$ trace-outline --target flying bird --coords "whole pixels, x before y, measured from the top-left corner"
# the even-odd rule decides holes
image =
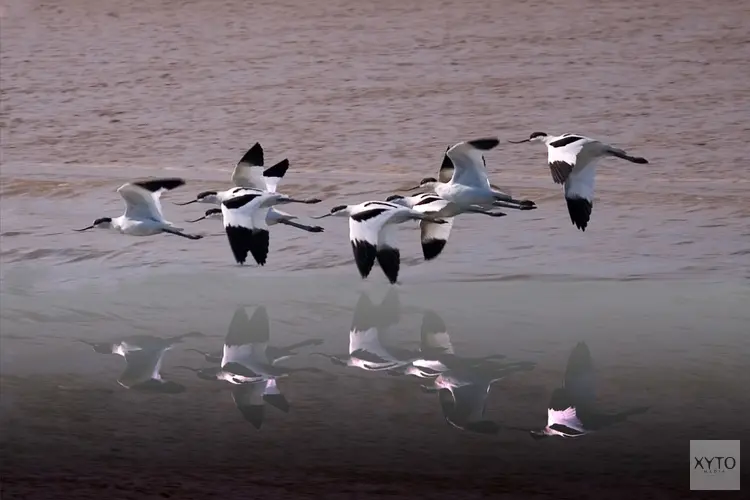
[[[426,214],[399,204],[381,201],[369,201],[356,205],[340,205],[332,208],[329,214],[311,218],[320,219],[330,216],[348,217],[350,242],[358,270],[363,279],[368,277],[376,260],[391,284],[397,283],[400,266],[400,251],[395,240],[396,225],[410,220],[425,221],[434,224],[447,224],[447,220],[430,214]]]
[[[95,228],[115,230],[123,234],[135,236],[146,236],[164,233],[173,234],[192,240],[202,239],[201,235],[184,234],[182,228],[176,227],[163,216],[160,200],[161,194],[185,184],[185,180],[178,178],[165,178],[125,183],[116,190],[125,202],[126,208],[124,214],[117,218],[105,217],[97,218],[90,226],[75,230],[80,232]]]
[[[616,157],[638,164],[649,164],[645,158],[630,155],[625,151],[599,141],[581,135],[565,133],[559,136],[551,136],[543,132],[533,132],[528,139],[508,142],[516,144],[528,142],[538,142],[547,146],[548,154],[548,163],[553,181],[557,184],[562,184],[564,188],[564,194],[572,224],[582,231],[586,230],[590,220],[593,206],[596,166],[601,159],[607,157]]]

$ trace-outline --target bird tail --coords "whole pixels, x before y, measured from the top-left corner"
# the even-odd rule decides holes
[[[631,162],[639,164],[649,164],[648,160],[642,157],[637,157],[629,155],[623,150],[616,148],[609,147],[608,152],[614,156]]]

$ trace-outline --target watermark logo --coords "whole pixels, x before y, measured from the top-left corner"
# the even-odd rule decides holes
[[[690,490],[740,490],[740,440],[690,440]]]

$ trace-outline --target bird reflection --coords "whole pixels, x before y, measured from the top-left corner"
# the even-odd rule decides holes
[[[389,327],[399,323],[401,308],[397,289],[390,289],[379,306],[374,305],[367,294],[361,293],[355,309],[349,336],[349,355],[331,355],[319,352],[311,354],[328,357],[333,364],[344,366],[355,367],[368,371],[388,371],[408,366],[420,353],[393,346],[385,346],[382,341],[384,331]]]
[[[529,362],[516,362],[503,364],[486,361],[479,364],[448,369],[435,377],[432,386],[423,385],[422,389],[426,392],[437,392],[443,416],[448,424],[461,430],[486,434],[495,434],[502,427],[495,422],[485,419],[486,402],[492,384],[504,378],[513,373],[532,370],[536,364]]]
[[[530,435],[536,439],[540,439],[551,436],[570,437],[578,437],[625,420],[631,416],[646,412],[648,407],[640,407],[621,412],[608,414],[599,412],[596,408],[594,370],[591,356],[588,346],[583,342],[579,342],[569,356],[562,387],[553,391],[548,409],[548,423],[542,430],[530,430]]]
[[[167,351],[187,337],[204,336],[196,331],[186,334],[168,338],[161,338],[145,335],[130,336],[107,342],[91,342],[81,339],[77,339],[81,342],[91,346],[95,352],[102,354],[115,354],[123,356],[126,360],[127,366],[118,379],[119,384],[128,389],[152,392],[171,393],[185,392],[185,387],[173,381],[164,380],[161,375],[161,367],[163,359]]]
[[[477,366],[487,361],[506,358],[503,354],[496,354],[475,358],[464,357],[456,355],[444,320],[435,311],[429,310],[424,313],[420,333],[420,344],[419,355],[408,365],[400,369],[389,371],[390,375],[409,375],[421,378],[434,378],[453,368]]]
[[[196,372],[198,377],[207,380],[222,380],[233,384],[232,394],[234,402],[244,418],[257,429],[261,428],[264,418],[265,402],[284,412],[289,412],[289,403],[278,388],[277,379],[287,376],[294,372],[309,372],[326,373],[314,367],[293,368],[277,366],[278,362],[289,358],[294,354],[293,350],[304,345],[316,345],[322,342],[314,339],[283,348],[274,348],[268,345],[270,338],[270,323],[266,307],[260,306],[254,312],[251,318],[248,318],[244,308],[240,307],[235,310],[224,344],[222,355],[198,351],[210,362],[218,363],[217,366],[198,369],[186,366],[179,367]]]

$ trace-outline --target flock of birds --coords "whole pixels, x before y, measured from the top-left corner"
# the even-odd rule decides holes
[[[336,355],[318,352],[308,354],[328,357],[334,365],[397,376],[412,376],[428,381],[420,387],[427,393],[437,393],[443,416],[447,423],[458,429],[492,435],[503,429],[529,432],[535,439],[549,436],[578,437],[643,412],[648,408],[637,408],[615,413],[604,413],[598,410],[595,399],[594,371],[590,353],[585,343],[578,343],[570,355],[561,387],[553,391],[547,411],[547,424],[542,428],[531,429],[501,425],[485,418],[486,401],[492,384],[516,372],[533,370],[536,364],[529,362],[502,362],[503,354],[471,358],[456,354],[444,321],[437,313],[427,310],[423,316],[419,348],[411,349],[383,343],[383,331],[399,322],[400,306],[397,290],[391,289],[379,305],[374,305],[366,294],[360,294],[350,330],[348,354]],[[265,307],[259,306],[249,319],[243,307],[236,309],[221,350],[215,352],[189,349],[201,355],[211,366],[200,368],[185,366],[175,367],[193,371],[203,380],[231,383],[233,400],[243,417],[257,429],[261,429],[266,404],[285,412],[291,409],[277,381],[297,372],[313,372],[332,378],[333,374],[314,367],[291,368],[281,363],[299,354],[299,348],[323,344],[322,340],[312,339],[284,347],[270,346],[269,318]],[[142,391],[169,393],[183,393],[187,387],[162,377],[161,368],[165,353],[187,337],[205,336],[197,331],[165,339],[149,336],[134,336],[98,343],[82,340],[100,354],[118,354],[125,358],[127,366],[117,382],[125,388]]]
[[[405,191],[425,190],[413,196],[393,195],[384,200],[366,201],[358,204],[334,206],[327,214],[313,219],[335,216],[349,218],[349,237],[358,271],[363,279],[368,277],[376,261],[392,285],[398,281],[400,254],[395,236],[396,225],[409,221],[419,221],[424,260],[433,260],[444,250],[455,218],[458,214],[471,213],[499,217],[507,215],[495,208],[530,210],[537,208],[533,201],[515,199],[489,182],[484,154],[498,146],[498,138],[482,138],[458,143],[446,149],[437,178],[425,178],[416,186]],[[310,232],[323,232],[323,227],[303,225],[295,221],[297,217],[277,209],[278,205],[294,203],[315,204],[323,201],[317,198],[300,199],[277,192],[277,188],[290,166],[287,158],[265,169],[263,146],[257,143],[251,147],[234,168],[231,178],[234,187],[221,191],[203,191],[192,200],[177,205],[200,203],[220,205],[206,211],[204,216],[189,222],[221,217],[232,253],[237,263],[245,264],[249,253],[258,265],[265,265],[269,250],[269,225],[282,224]],[[575,134],[552,136],[542,132],[534,132],[525,140],[511,143],[540,142],[548,148],[548,165],[555,183],[563,185],[565,199],[572,224],[582,231],[588,227],[593,205],[596,164],[604,157],[617,157],[633,163],[646,164],[646,160],[599,141]],[[99,217],[91,225],[76,231],[98,228],[113,229],[127,235],[142,236],[167,233],[194,240],[201,239],[201,235],[188,234],[164,218],[160,201],[161,194],[186,184],[182,178],[163,178],[126,183],[117,190],[127,205],[125,213],[119,217]]]

